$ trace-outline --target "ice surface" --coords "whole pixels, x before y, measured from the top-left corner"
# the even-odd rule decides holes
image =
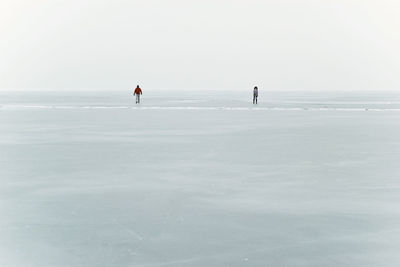
[[[229,92],[175,93],[149,93],[145,91],[139,107],[129,94],[87,93],[1,93],[0,101],[0,266],[400,266],[400,163],[400,99],[398,94],[371,94],[260,93],[260,103],[255,109],[246,94]]]

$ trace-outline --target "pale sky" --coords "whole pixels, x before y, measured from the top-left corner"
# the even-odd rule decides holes
[[[241,90],[257,85],[262,89],[283,90],[400,90],[400,1],[396,0],[239,0],[203,0],[199,1],[181,0],[125,0],[92,1],[78,0],[1,0],[0,8],[0,88],[7,89],[99,89],[122,90],[140,84],[143,88],[164,89],[184,89]]]

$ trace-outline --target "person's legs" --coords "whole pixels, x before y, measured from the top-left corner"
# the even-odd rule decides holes
[[[257,96],[253,95],[253,104],[255,104],[255,101],[256,97]]]
[[[136,94],[136,103],[139,103],[140,101],[140,95],[138,94]]]
[[[258,101],[257,103],[258,99],[258,96],[256,96],[255,99],[255,103],[258,104]]]

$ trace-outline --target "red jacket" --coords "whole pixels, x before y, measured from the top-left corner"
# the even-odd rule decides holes
[[[142,94],[142,92],[141,88],[137,87],[134,91],[134,94]]]

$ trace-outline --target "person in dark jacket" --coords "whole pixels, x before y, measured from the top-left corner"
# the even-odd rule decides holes
[[[258,88],[256,85],[253,90],[253,104],[257,104],[258,96]]]

